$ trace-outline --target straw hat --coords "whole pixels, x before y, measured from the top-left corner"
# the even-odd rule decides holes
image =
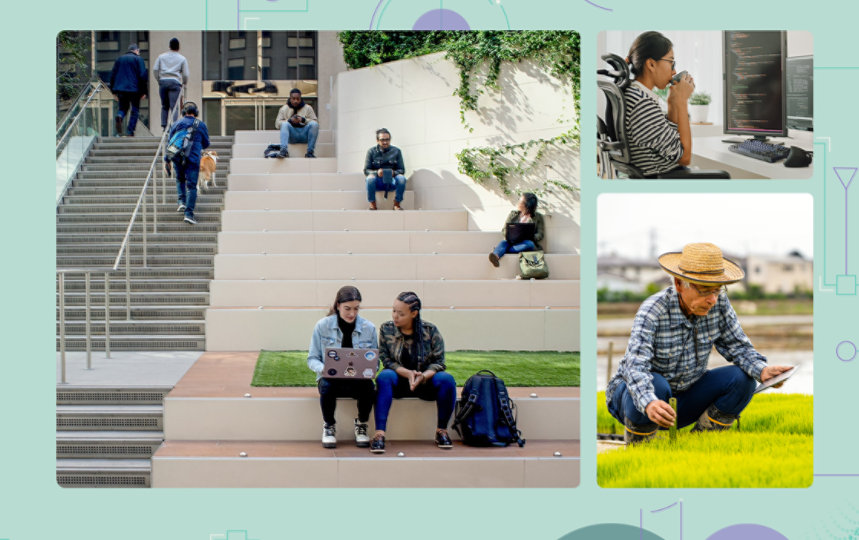
[[[675,277],[700,285],[714,285],[734,283],[744,278],[744,271],[735,263],[723,257],[721,251],[716,245],[709,243],[691,243],[684,246],[682,252],[671,252],[660,255],[658,261],[664,270]]]

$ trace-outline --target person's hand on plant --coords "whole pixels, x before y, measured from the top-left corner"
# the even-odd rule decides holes
[[[765,382],[769,379],[792,369],[792,366],[767,366],[761,371],[760,378],[761,383]],[[785,381],[781,381],[781,382],[773,386],[773,388],[778,388],[782,386]]]
[[[661,427],[670,428],[674,423],[676,416],[675,412],[671,406],[666,402],[662,400],[652,400],[646,407],[645,412],[650,420]]]

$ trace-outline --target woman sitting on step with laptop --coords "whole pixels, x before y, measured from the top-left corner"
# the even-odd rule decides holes
[[[428,401],[437,401],[437,428],[435,434],[435,443],[439,448],[450,449],[452,445],[447,429],[456,401],[456,384],[452,376],[445,372],[444,343],[441,334],[435,325],[421,320],[421,299],[413,292],[402,292],[394,301],[391,320],[382,324],[379,333],[379,355],[383,369],[376,378],[377,390],[375,413],[376,432],[370,444],[370,452],[375,453],[385,453],[385,433],[388,415],[394,398],[415,397]]]
[[[505,237],[488,256],[492,266],[499,267],[499,260],[506,253],[519,253],[527,251],[542,250],[539,243],[544,237],[544,216],[537,212],[538,198],[532,193],[524,193],[518,202],[517,209],[510,212],[505,222],[502,232]]]
[[[323,374],[324,362],[323,356],[327,350],[339,348],[378,349],[375,327],[372,323],[358,315],[361,301],[361,295],[358,289],[352,286],[344,286],[338,290],[333,304],[327,316],[317,322],[312,334],[307,361],[308,367],[317,374],[317,383],[323,420],[322,447],[327,448],[336,448],[335,415],[336,401],[337,397],[350,397],[357,400],[358,416],[354,422],[355,443],[359,447],[367,447],[370,443],[367,424],[375,398],[375,390],[372,377],[375,373],[375,369],[365,378],[329,378],[327,372]]]

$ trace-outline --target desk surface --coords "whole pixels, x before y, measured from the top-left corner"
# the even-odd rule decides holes
[[[732,152],[728,148],[729,144],[721,141],[731,138],[749,138],[741,136],[724,134],[721,125],[700,125],[692,124],[693,154],[691,166],[703,169],[717,169],[729,171],[732,179],[766,178],[785,179],[807,179],[812,177],[814,161],[808,167],[794,168],[784,167],[784,160],[773,163],[766,162]],[[787,138],[771,138],[772,142],[781,143],[787,146],[797,146],[809,151],[813,150],[813,132],[789,130]]]

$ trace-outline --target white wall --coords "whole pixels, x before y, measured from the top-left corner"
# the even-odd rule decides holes
[[[500,230],[507,214],[514,207],[517,195],[505,196],[493,181],[484,187],[458,172],[455,154],[466,147],[517,143],[539,138],[550,138],[572,128],[575,103],[569,90],[528,62],[503,67],[500,79],[501,93],[488,91],[477,101],[481,114],[469,113],[467,119],[473,129],[471,133],[460,123],[459,98],[453,95],[459,83],[459,70],[440,53],[423,57],[340,73],[337,79],[337,135],[338,171],[362,171],[367,149],[375,144],[375,130],[383,126],[391,131],[393,144],[402,149],[410,188],[415,190],[417,207],[436,208],[467,208],[470,215],[469,228],[473,230]],[[557,189],[542,200],[540,211],[547,214],[547,238],[543,247],[552,252],[577,252],[579,248],[579,215],[578,194]],[[563,179],[570,184],[579,186],[579,154],[577,149],[555,150],[537,167],[535,177],[526,180],[526,190],[539,187],[542,178]]]

